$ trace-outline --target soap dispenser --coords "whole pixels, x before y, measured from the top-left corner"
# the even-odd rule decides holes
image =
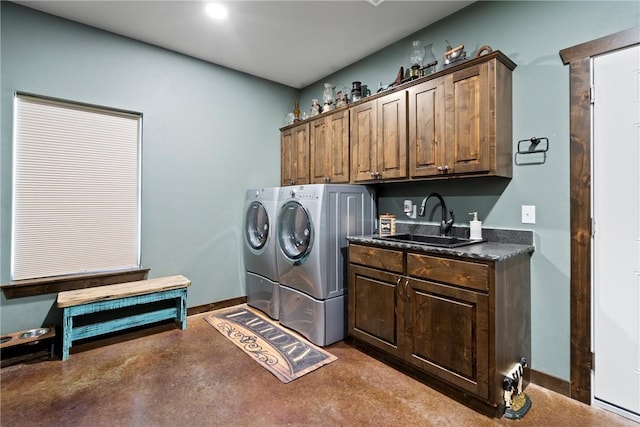
[[[471,212],[473,213],[469,213],[469,215],[473,215],[473,219],[470,222],[470,239],[473,240],[482,240],[482,222],[478,220],[477,212]]]

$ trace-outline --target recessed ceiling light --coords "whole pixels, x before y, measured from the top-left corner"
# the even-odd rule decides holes
[[[206,5],[205,10],[206,12],[211,18],[219,20],[223,19],[227,17],[227,11],[226,7],[221,4],[217,3],[210,3]]]

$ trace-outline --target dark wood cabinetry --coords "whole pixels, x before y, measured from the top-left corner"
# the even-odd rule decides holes
[[[461,68],[444,75],[409,88],[409,126],[410,168],[411,178],[421,178],[438,176],[485,175],[512,177],[511,139],[512,131],[511,72],[516,65],[503,56],[496,56],[490,59]]]
[[[502,404],[502,377],[523,357],[530,358],[530,299],[529,256],[525,254],[498,261],[471,260],[363,245],[351,244],[349,248],[349,282],[348,331],[351,339],[392,358],[401,367],[406,366],[445,383],[454,389],[498,410]]]
[[[512,177],[512,71],[517,66],[501,52],[497,51],[456,64],[446,69],[397,87],[393,90],[368,97],[353,104],[311,119],[311,130],[308,123],[282,129],[283,159],[283,184],[298,183],[318,182],[342,182],[359,183],[455,177],[492,176]],[[295,140],[293,133],[306,131],[307,155],[311,144],[311,166],[306,175],[300,171],[300,166],[292,169],[289,154],[304,155],[304,151],[299,145],[291,152],[284,149],[289,137]],[[306,141],[302,135],[294,143]],[[299,156],[298,165],[305,165]],[[307,168],[310,159],[305,157]]]
[[[303,123],[286,129],[281,132],[281,186],[309,184],[309,123]]]
[[[348,183],[350,167],[349,158],[349,110],[342,110],[314,120],[310,122],[310,183]]]
[[[350,142],[352,163],[351,162],[352,179],[353,183],[407,178],[407,128],[406,113],[407,96],[405,91],[398,91],[352,107],[352,121]]]

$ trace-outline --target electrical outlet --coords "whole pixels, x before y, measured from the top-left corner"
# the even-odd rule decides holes
[[[536,209],[535,205],[522,205],[522,209],[521,216],[522,216],[521,221],[524,224],[535,224],[536,222]]]
[[[404,200],[404,210],[402,211],[408,215],[412,212],[413,204],[414,203],[410,200]]]

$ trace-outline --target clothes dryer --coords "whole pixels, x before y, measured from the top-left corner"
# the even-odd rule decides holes
[[[244,215],[244,241],[243,256],[246,273],[245,278],[247,293],[247,304],[260,310],[275,319],[279,318],[279,295],[278,276],[276,256],[276,242],[275,229],[278,204],[279,188],[273,188],[251,189],[246,191]]]
[[[278,242],[277,263],[280,285],[280,298],[279,319],[281,324],[297,331],[317,345],[324,346],[346,338],[347,246],[346,236],[373,234],[376,224],[374,191],[363,185],[315,184],[301,186],[281,188],[277,230]]]

